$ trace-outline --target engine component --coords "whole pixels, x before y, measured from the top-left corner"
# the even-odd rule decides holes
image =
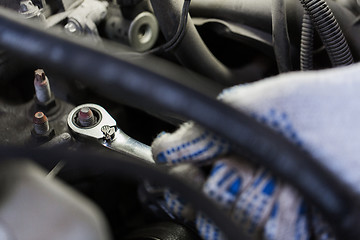
[[[50,128],[48,119],[47,118],[44,113],[40,112],[36,112],[38,113],[35,113],[33,120],[34,127],[31,133],[37,142],[42,143],[46,142],[50,140],[54,137],[55,134],[54,129]]]
[[[301,0],[301,4],[302,3],[307,13],[311,18],[321,38],[328,53],[331,62],[333,66],[340,66],[352,64],[354,61],[348,45],[342,31],[331,10],[327,5],[324,0]]]
[[[68,240],[105,240],[110,239],[106,223],[102,214],[97,207],[88,200],[63,184],[57,180],[47,177],[47,173],[32,163],[18,160],[0,164],[0,189],[1,193],[0,216],[0,226],[1,238],[5,240],[37,240],[41,239]]]
[[[131,138],[122,131],[116,126],[116,122],[105,109],[95,104],[84,104],[73,109],[68,116],[68,125],[73,132],[81,137],[85,137],[97,141],[106,147],[115,151],[142,159],[153,163],[153,161],[150,147]]]
[[[36,94],[36,99],[37,99],[39,103],[44,104],[49,101],[50,101],[52,93],[51,95],[51,92],[50,85],[47,77],[42,69],[39,69],[35,71],[35,76],[34,83]]]
[[[24,23],[0,9],[0,44],[8,56],[16,59],[16,64],[11,65],[21,75],[23,68],[35,69],[40,66],[49,69],[49,79],[42,70],[36,70],[34,84],[36,91],[34,99],[32,89],[27,80],[8,88],[4,83],[0,95],[0,121],[4,127],[0,128],[0,143],[41,146],[38,150],[24,151],[28,156],[41,149],[52,158],[54,152],[46,151],[48,147],[71,143],[61,155],[76,166],[76,173],[90,167],[99,178],[98,171],[107,171],[101,177],[125,175],[141,176],[171,186],[186,196],[187,186],[162,173],[154,164],[136,166],[138,158],[153,163],[149,147],[129,137],[125,132],[137,139],[142,135],[147,135],[147,142],[154,138],[154,134],[143,133],[138,124],[144,125],[148,122],[142,119],[135,121],[135,110],[122,105],[124,103],[165,119],[174,119],[177,124],[186,119],[192,119],[229,140],[235,153],[254,159],[260,165],[264,165],[294,185],[311,201],[317,206],[333,225],[334,231],[348,239],[353,239],[357,236],[358,210],[351,191],[343,186],[340,180],[321,166],[311,157],[253,120],[214,99],[223,86],[240,82],[255,81],[269,75],[299,68],[306,70],[312,67],[312,42],[318,51],[314,53],[314,69],[331,66],[318,38],[304,28],[305,51],[300,52],[300,34],[303,9],[299,1],[272,1],[281,5],[270,8],[271,1],[233,0],[192,0],[191,10],[192,20],[188,14],[191,0],[172,1],[152,0],[154,9],[150,8],[147,0],[48,0],[50,11],[45,20],[46,28],[58,24],[69,33],[65,36],[49,34],[38,28],[39,22]],[[341,0],[328,3],[339,23],[339,28],[347,39],[356,59],[360,52],[359,37],[356,4]],[[217,224],[225,234],[233,233],[229,238],[242,238],[242,231],[236,231],[236,225],[215,210],[191,188],[189,192],[196,196],[195,204]],[[89,37],[99,41],[103,37],[126,43],[139,53],[134,52],[125,47],[105,41],[99,46],[92,48],[75,36]],[[20,6],[21,13],[27,18],[36,18],[46,3],[40,0],[22,1],[34,4],[34,8]],[[72,156],[83,156],[76,152],[86,147],[93,147],[100,153],[82,160]],[[93,185],[93,177],[85,174],[87,178],[68,182],[81,191],[83,186]],[[98,203],[102,208],[110,208],[109,212],[118,210],[119,201],[112,201],[110,205]],[[144,235],[136,235],[135,239],[157,237],[161,239],[163,234],[150,235],[146,230]],[[112,231],[121,225],[113,218],[109,218]],[[118,162],[110,162],[106,154],[119,155]],[[307,175],[307,179],[302,179],[301,174],[293,174],[301,167]],[[335,43],[344,43],[337,28]],[[190,69],[221,84],[216,84],[188,70]],[[345,51],[340,53],[346,63],[350,52]],[[157,119],[153,126],[163,127],[164,123]],[[163,35],[158,39],[158,18]],[[55,99],[49,84],[50,78],[53,92],[64,100]],[[167,62],[172,61],[188,67],[178,67]],[[150,197],[143,202],[150,205],[155,201]],[[157,53],[162,59],[152,58],[149,53]],[[136,222],[132,229],[139,229],[141,220]],[[108,181],[103,192],[94,194],[100,196],[107,191]],[[118,10],[121,14],[112,14],[110,8]],[[84,102],[90,102],[98,104],[86,104],[72,108]],[[1,64],[0,73],[4,72],[5,64]],[[4,148],[0,152],[5,154],[9,150]],[[68,127],[76,138],[72,139]],[[154,200],[158,192],[155,186]],[[151,218],[160,217],[154,213]],[[135,135],[129,129],[135,130]]]
[[[304,71],[311,70],[313,69],[313,51],[314,31],[313,25],[312,23],[309,15],[305,13],[303,19],[302,28],[301,39],[300,60],[300,69]]]
[[[56,101],[56,99],[50,88],[50,82],[43,69],[37,69],[35,72],[34,84],[35,92],[34,103],[35,101],[34,107],[33,107],[35,111],[38,111],[43,112],[49,117],[56,115],[61,107],[59,101]]]
[[[68,17],[68,23],[64,26],[65,30],[71,34],[78,36],[84,35],[91,36],[95,39],[99,38],[98,37],[98,31],[96,25],[98,23],[106,16],[107,10],[108,2],[104,1],[92,0],[84,0],[82,4],[73,11],[71,13]]]
[[[284,0],[272,0],[271,3],[272,27],[272,31],[274,50],[275,55],[278,67],[280,73],[287,72],[292,70],[291,51],[291,46],[288,32],[287,19],[287,15],[282,13],[286,13],[286,8]]]
[[[147,51],[151,49],[157,41],[159,32],[159,27],[157,21],[155,17],[152,13],[148,12],[143,12],[139,14],[131,21],[127,20],[121,16],[113,16],[108,19],[106,23],[106,33],[111,39],[120,41],[129,45],[136,51],[141,52]]]
[[[20,14],[26,17],[27,18],[37,18],[41,20],[45,20],[45,16],[42,13],[41,8],[40,10],[38,6],[35,6],[31,0],[24,0],[20,2],[20,6],[19,10]]]

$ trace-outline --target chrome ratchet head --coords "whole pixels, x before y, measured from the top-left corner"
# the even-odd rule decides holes
[[[127,135],[117,127],[116,122],[106,110],[100,106],[95,104],[83,104],[73,109],[68,116],[68,125],[72,132],[81,137],[89,139],[96,140],[105,147],[123,154],[137,157],[146,161],[154,163],[150,147],[133,139]]]

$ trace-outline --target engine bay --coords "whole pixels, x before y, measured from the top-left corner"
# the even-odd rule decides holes
[[[198,141],[211,136],[220,149],[228,155],[241,157],[256,167],[263,166],[280,179],[295,187],[306,200],[316,207],[327,222],[337,239],[358,239],[359,206],[356,200],[358,196],[345,181],[317,161],[316,157],[304,150],[294,133],[288,138],[271,129],[262,116],[246,114],[220,100],[237,85],[244,86],[261,83],[266,79],[281,76],[284,80],[299,72],[318,72],[346,67],[357,63],[360,57],[359,1],[353,0],[222,0],[21,0],[0,0],[0,85],[0,189],[2,193],[0,208],[0,239],[69,239],[132,239],[278,239],[248,235],[224,209],[200,190],[203,176],[212,176],[214,163],[204,165],[202,161],[171,167],[165,158],[187,146],[180,143],[179,149],[169,148],[169,153],[154,154],[154,142],[165,133],[174,132],[189,121],[209,130]],[[225,237],[202,233],[197,220],[181,216],[168,207],[177,201],[177,194],[191,203],[188,212],[198,209],[217,225]],[[336,239],[329,237],[320,238],[310,226],[309,235],[293,239]],[[191,156],[194,160],[206,150],[202,150]],[[189,160],[185,158],[176,160],[182,163]],[[296,174],[300,168],[304,174]]]

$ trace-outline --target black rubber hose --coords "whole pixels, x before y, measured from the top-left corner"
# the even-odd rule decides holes
[[[173,50],[178,60],[185,66],[205,76],[226,86],[230,86],[245,81],[242,78],[219,61],[211,52],[207,47],[200,36],[195,27],[190,16],[188,16],[185,33],[182,40],[174,50]],[[151,3],[163,34],[167,40],[171,40],[175,34],[180,21],[184,2],[183,0],[173,0],[169,1],[159,0],[151,0]]]
[[[18,56],[19,61],[34,63],[45,68],[80,81],[84,84],[95,89],[109,98],[118,102],[125,98],[133,105],[148,111],[173,113],[195,121],[223,137],[229,141],[234,152],[239,155],[248,157],[259,164],[268,168],[274,173],[297,188],[300,192],[320,210],[333,227],[340,239],[356,240],[360,234],[360,229],[358,225],[360,218],[359,198],[332,173],[308,154],[295,146],[282,136],[257,122],[250,117],[204,94],[201,89],[197,91],[181,83],[182,76],[178,76],[177,67],[163,63],[155,58],[147,58],[137,61],[133,59],[115,57],[111,52],[116,52],[118,48],[110,49],[109,53],[86,46],[79,40],[69,40],[61,36],[49,33],[21,22],[17,15],[0,9],[0,46]],[[160,74],[158,69],[159,65],[169,71],[168,75]]]
[[[308,14],[304,12],[302,27],[301,39],[300,58],[300,69],[303,71],[313,70],[313,50],[314,32],[314,28],[311,20]]]
[[[273,46],[278,69],[280,73],[292,71],[292,67],[290,49],[290,42],[288,32],[286,14],[286,8],[284,0],[272,0],[271,5],[272,22],[272,26]]]
[[[190,8],[190,12],[192,16],[202,18],[214,18],[224,20],[228,20],[235,23],[240,23],[252,27],[271,33],[272,28],[271,17],[271,1],[267,0],[201,0],[192,0]]]
[[[333,14],[333,13],[324,0],[300,0],[306,12],[310,17],[316,29],[319,34],[329,56],[331,62],[333,66],[340,66],[349,65],[353,63],[353,58],[350,50],[346,40],[340,27]]]
[[[272,29],[271,18],[271,1],[267,0],[240,0],[192,0],[190,8],[190,12],[193,17],[206,18],[214,18],[236,22],[271,33]],[[360,59],[360,24],[357,24],[355,15],[336,1],[329,1],[327,3],[333,12],[351,48],[353,56],[358,60]],[[289,34],[292,42],[300,45],[301,26],[303,18],[303,12],[298,10],[303,8],[300,1],[286,0],[287,16],[289,30]]]

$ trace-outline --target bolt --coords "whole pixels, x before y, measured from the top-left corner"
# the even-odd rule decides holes
[[[20,13],[25,13],[29,10],[28,9],[25,3],[21,2],[19,10]]]
[[[50,129],[48,120],[44,113],[42,112],[36,112],[33,118],[34,130],[35,134],[40,135],[44,135],[49,132]]]
[[[69,21],[64,27],[64,28],[68,33],[76,35],[81,35],[81,26],[72,21]]]
[[[45,103],[51,100],[51,92],[50,85],[48,79],[43,70],[44,69],[39,69],[35,71],[35,75],[34,84],[37,98],[40,103]]]
[[[78,113],[78,124],[82,127],[89,127],[93,125],[94,125],[95,121],[94,115],[92,111],[89,107],[82,107]]]

